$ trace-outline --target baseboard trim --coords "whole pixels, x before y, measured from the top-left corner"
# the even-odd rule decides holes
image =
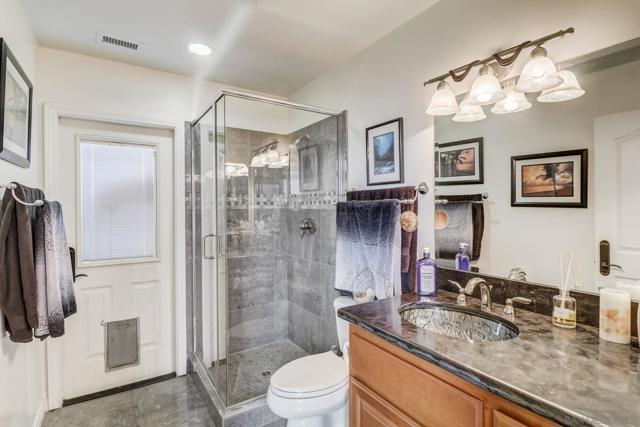
[[[41,402],[33,422],[32,426],[35,427],[41,427],[42,423],[43,423],[44,417],[47,411],[48,405],[46,399],[43,399]]]
[[[176,378],[176,372],[163,375],[125,385],[77,397],[63,400],[62,407],[70,406],[76,404],[119,393],[131,390],[171,379]]]

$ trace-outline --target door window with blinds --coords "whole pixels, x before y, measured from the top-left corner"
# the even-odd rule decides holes
[[[157,246],[157,147],[152,144],[135,143],[94,139],[80,136],[77,143],[77,161],[80,265],[91,265],[114,264],[153,261],[158,259]]]

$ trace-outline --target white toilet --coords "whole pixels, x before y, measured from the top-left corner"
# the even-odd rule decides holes
[[[290,362],[278,369],[271,377],[267,397],[267,403],[272,412],[282,418],[287,419],[287,427],[348,427],[348,322],[337,317],[338,309],[355,304],[354,299],[343,296],[335,299],[334,306],[339,343],[343,353],[342,358],[330,351],[320,354],[308,356]]]

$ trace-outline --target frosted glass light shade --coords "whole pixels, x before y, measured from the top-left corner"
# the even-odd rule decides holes
[[[278,153],[275,149],[272,148],[267,151],[266,156],[266,163],[270,165],[270,164],[277,163],[280,161],[280,157]]]
[[[256,168],[263,167],[267,166],[267,157],[266,153],[260,153],[262,154],[255,155],[252,159],[250,166]]]
[[[547,51],[542,47],[538,47],[533,50],[529,61],[525,64],[515,88],[516,91],[528,93],[538,92],[558,86],[562,83],[562,79],[558,74],[556,67],[553,61],[547,57]]]
[[[460,103],[460,110],[452,119],[453,121],[458,122],[470,122],[482,120],[486,118],[486,115],[480,105],[474,105],[469,103],[467,98]]]
[[[574,99],[584,95],[585,91],[580,86],[574,73],[567,70],[562,70],[557,74],[562,78],[563,83],[556,87],[544,91],[538,96],[537,101],[545,103],[550,103],[566,101]]]
[[[429,105],[425,112],[427,115],[436,116],[441,116],[454,114],[459,111],[459,107],[455,95],[448,85],[444,80],[438,83],[437,89],[431,100]]]
[[[523,111],[531,108],[531,104],[527,99],[524,93],[515,91],[513,86],[509,86],[503,90],[505,98],[494,105],[490,112],[497,114],[505,114]]]
[[[467,100],[469,104],[476,105],[486,105],[495,103],[505,98],[501,85],[497,77],[494,76],[492,70],[486,65],[480,69],[480,74],[473,83],[472,87]]]

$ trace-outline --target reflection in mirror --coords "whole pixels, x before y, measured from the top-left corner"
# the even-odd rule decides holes
[[[435,119],[436,194],[435,217],[436,255],[440,265],[455,268],[461,242],[471,260],[471,269],[487,274],[557,286],[561,283],[560,255],[564,254],[566,275],[570,253],[574,253],[571,275],[565,278],[569,287],[595,292],[601,287],[634,286],[640,282],[640,227],[637,220],[640,209],[640,46],[640,38],[583,57],[557,64],[565,83],[560,87],[546,92],[525,94],[526,100],[514,98],[513,106],[506,100],[499,106],[483,106],[486,119],[464,123],[453,121],[451,116],[440,116]],[[524,102],[532,104],[530,109],[517,108]]]

